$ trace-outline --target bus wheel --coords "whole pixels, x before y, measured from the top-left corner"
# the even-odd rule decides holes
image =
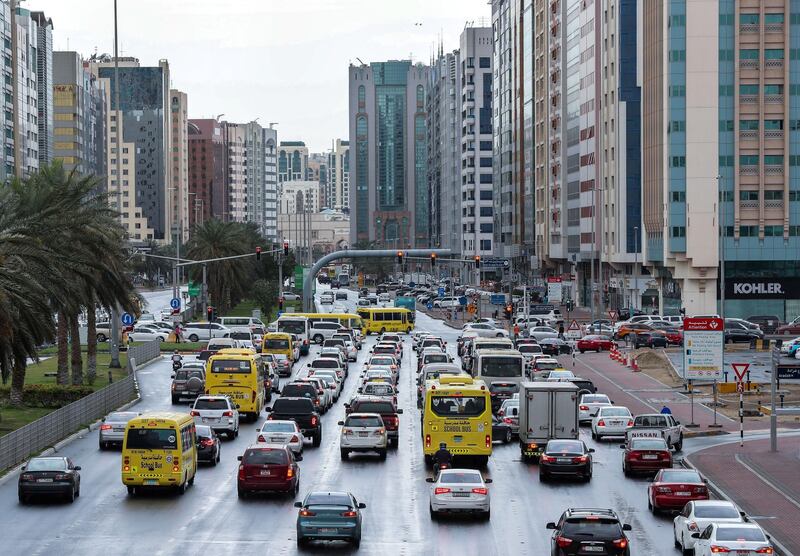
[[[184,481],[177,487],[177,491],[179,495],[181,495],[185,494],[186,490],[186,482]]]
[[[476,458],[476,462],[475,462],[478,467],[483,468],[487,466],[488,462],[488,456],[479,456]]]
[[[387,328],[383,327],[380,329],[380,333],[381,335],[385,333]]]
[[[411,327],[408,327],[406,330],[406,334],[410,334],[412,330]]]
[[[191,486],[195,483],[194,482],[196,475],[193,475],[188,481],[188,485]]]

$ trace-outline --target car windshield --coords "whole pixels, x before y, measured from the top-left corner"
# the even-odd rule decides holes
[[[250,333],[238,332],[233,332],[231,333],[230,334],[230,338],[237,340],[241,340],[252,341],[252,336]]]
[[[442,473],[439,482],[449,484],[469,484],[482,483],[482,478],[481,473],[465,471],[447,471]]]
[[[601,408],[598,415],[602,414],[602,416],[607,417],[613,417],[630,416],[631,414],[627,408]]]
[[[376,383],[369,383],[364,388],[364,392],[375,395],[386,395],[393,394],[393,389],[390,385],[386,384]]]
[[[305,506],[313,506],[328,505],[352,507],[352,501],[349,496],[341,494],[330,493],[332,494],[324,493],[318,494],[310,494],[305,501]]]
[[[518,347],[518,351],[522,353],[541,353],[541,346],[534,344],[523,344]]]
[[[214,373],[237,374],[248,374],[252,372],[250,359],[235,360],[213,359],[211,366],[211,372]]]
[[[716,540],[721,541],[734,541],[765,542],[766,538],[761,530],[756,528],[736,527],[719,527],[716,532]]]
[[[492,383],[489,388],[492,393],[513,393],[519,391],[519,385],[512,383]]]
[[[434,396],[431,400],[431,408],[434,414],[441,417],[476,417],[482,415],[486,409],[486,402],[484,397],[472,396]]]
[[[196,435],[200,437],[210,437],[212,433],[211,432],[211,428],[208,426],[201,425],[197,425],[195,428],[196,432]]]
[[[666,443],[663,439],[632,439],[630,446],[631,450],[668,450]]]
[[[199,410],[226,410],[229,408],[227,399],[221,398],[200,398],[195,401],[194,409]]]
[[[741,517],[739,511],[734,507],[730,505],[703,505],[695,505],[694,510],[694,516],[698,518],[715,519],[724,519],[739,518]]]
[[[173,450],[177,449],[177,435],[175,429],[155,428],[139,428],[135,429],[129,429],[127,433],[126,444],[126,449],[144,449],[167,450]]]
[[[282,388],[282,396],[291,397],[307,397],[311,398],[316,396],[316,386],[309,384],[288,384]]]
[[[591,537],[601,539],[621,538],[622,534],[621,528],[618,521],[614,519],[593,518],[571,518],[567,519],[563,526],[562,534],[566,537]]]
[[[438,353],[440,354],[427,354],[425,355],[423,364],[434,363],[445,363],[449,362],[448,356],[445,354]]]
[[[283,465],[288,464],[288,458],[285,450],[281,449],[250,449],[245,452],[242,462],[245,464],[254,465]]]
[[[66,469],[66,460],[63,458],[37,458],[31,460],[26,467],[26,471],[62,471]]]
[[[292,433],[296,431],[296,427],[293,423],[279,422],[274,422],[266,421],[262,427],[261,432],[279,432]]]
[[[340,364],[337,360],[330,358],[321,358],[312,362],[311,365],[312,368],[328,369],[333,369],[338,368]]]
[[[605,395],[584,395],[582,399],[582,403],[610,403],[609,398]]]
[[[273,403],[273,413],[311,413],[313,410],[313,405],[310,400],[293,400],[284,398],[280,398]],[[288,396],[285,392],[285,387],[281,395]]]
[[[373,402],[366,401],[362,402],[356,402],[350,407],[354,412],[365,413],[376,413],[380,414],[395,413],[394,408],[392,404],[388,402]]]
[[[664,470],[661,475],[660,481],[668,483],[701,483],[702,481],[701,477],[696,471],[688,470]]]
[[[536,364],[536,368],[539,370],[552,370],[558,367],[558,362],[538,361]]]
[[[379,417],[365,416],[349,416],[345,423],[345,426],[350,427],[378,427],[382,426],[382,422]]]
[[[502,377],[513,378],[522,376],[522,359],[519,357],[511,357],[493,356],[491,357],[485,357],[481,359],[480,375],[484,377]]]
[[[390,366],[395,364],[395,360],[393,358],[385,357],[375,357],[370,360],[369,365],[372,366]]]
[[[575,441],[549,441],[546,446],[546,453],[583,453],[583,446],[581,442]]]

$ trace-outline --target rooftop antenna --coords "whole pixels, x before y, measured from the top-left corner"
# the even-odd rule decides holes
[[[273,126],[278,125],[279,125],[279,122],[269,122],[269,128],[272,129],[273,129]]]
[[[219,119],[226,114],[222,113],[220,114],[218,114],[215,118],[216,121],[219,122]]]
[[[356,57],[356,61],[357,60],[363,65],[367,65],[358,57]]]

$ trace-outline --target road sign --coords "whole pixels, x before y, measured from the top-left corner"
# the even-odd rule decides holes
[[[745,376],[750,365],[747,363],[732,363],[731,366],[734,370],[737,382],[742,382]]]
[[[438,295],[439,297],[443,297],[446,295],[446,291],[444,287],[439,287],[438,290]]]
[[[771,356],[773,368],[777,367],[778,364],[779,366],[781,355],[780,350],[781,349],[777,347],[773,347],[772,350]]]
[[[683,378],[689,380],[722,380],[724,337],[722,319],[714,318],[686,318],[683,323],[684,337],[684,353]]]
[[[469,304],[466,308],[468,313],[470,314],[474,314],[475,313],[477,309],[475,305],[473,304]]]
[[[123,325],[128,326],[132,325],[134,321],[134,316],[128,313],[123,313],[121,316],[121,321]]]
[[[429,311],[430,310],[433,308],[433,304],[429,301],[426,305],[426,307]]]
[[[564,335],[565,339],[581,339],[581,328],[577,321],[573,319]]]
[[[188,287],[188,295],[191,297],[197,297],[200,295],[201,289],[201,285],[195,282],[189,282]]]
[[[180,298],[172,298],[170,302],[170,305],[172,309],[179,309],[181,305],[181,301]]]
[[[737,392],[741,394],[742,393],[744,392],[744,383],[740,381],[738,382],[737,383]]]
[[[615,321],[617,321],[618,317],[617,311],[611,310],[608,313],[610,320]]]
[[[295,282],[294,287],[299,290],[303,288],[304,280],[304,268],[300,265],[295,265]]]
[[[486,270],[493,269],[506,269],[510,268],[510,260],[506,258],[494,257],[488,257],[484,258],[482,257],[480,262],[482,267]]]
[[[544,313],[555,310],[555,304],[532,304],[530,307],[530,311],[533,313]]]
[[[492,305],[501,305],[501,306],[505,304],[506,296],[502,294],[494,294],[490,296],[490,301]]]
[[[461,306],[466,306],[467,304],[467,298],[466,296],[463,296],[459,297],[459,302]]]
[[[573,319],[570,324],[567,330],[570,331],[580,331],[580,326],[575,319]]]

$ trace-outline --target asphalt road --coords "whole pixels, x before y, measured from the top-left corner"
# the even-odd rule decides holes
[[[401,417],[400,446],[383,462],[372,456],[351,456],[350,462],[339,461],[337,421],[344,417],[343,403],[355,393],[358,371],[375,340],[373,335],[362,349],[336,406],[323,417],[323,444],[316,449],[307,444],[301,465],[301,496],[313,489],[351,490],[365,504],[361,553],[388,555],[448,554],[471,555],[549,554],[550,532],[544,527],[569,506],[614,508],[634,528],[630,535],[633,555],[678,554],[673,547],[671,517],[653,517],[647,510],[646,479],[624,479],[621,469],[621,451],[616,443],[595,443],[585,429],[583,439],[596,449],[592,483],[539,483],[537,466],[520,462],[518,445],[496,445],[486,472],[492,479],[492,521],[448,519],[432,522],[428,514],[428,474],[421,452],[419,422],[414,395],[415,363],[409,340],[403,357],[399,402],[405,413]],[[25,506],[18,505],[15,480],[0,486],[0,534],[3,555],[172,554],[296,554],[294,498],[277,496],[239,500],[236,494],[237,457],[255,438],[256,425],[243,423],[238,439],[223,442],[221,463],[216,467],[201,467],[195,483],[184,495],[163,494],[129,497],[120,479],[120,453],[99,450],[96,431],[69,445],[61,452],[82,466],[82,494],[74,504],[48,502]],[[139,411],[171,409],[169,390],[171,368],[168,361],[160,361],[138,372],[143,400],[135,408]],[[419,313],[416,327],[441,334],[455,352],[457,332]],[[347,545],[312,545],[308,553],[351,553]],[[305,372],[300,364],[295,372]]]

